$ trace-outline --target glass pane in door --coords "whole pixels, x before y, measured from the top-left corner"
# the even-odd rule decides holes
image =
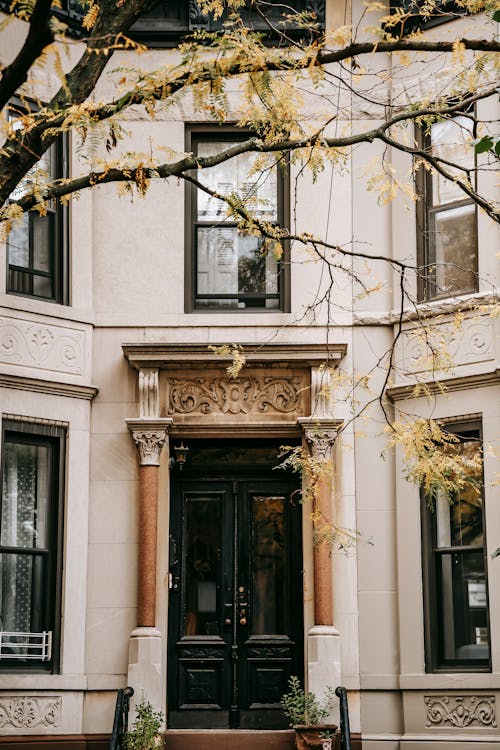
[[[221,504],[220,496],[211,497],[201,496],[189,496],[186,501],[185,554],[184,625],[184,636],[205,635],[219,635],[219,624],[220,558],[222,525]]]
[[[284,496],[253,496],[251,506],[252,542],[251,546],[252,564],[252,584],[253,633],[257,635],[272,634],[282,634],[286,633],[285,617],[286,595],[286,555],[284,517]]]

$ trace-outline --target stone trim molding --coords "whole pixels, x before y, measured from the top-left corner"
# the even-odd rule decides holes
[[[7,413],[2,413],[2,419],[7,420],[37,425],[53,426],[68,429],[70,425],[69,422],[65,421],[50,419],[36,417],[32,417]]]
[[[426,394],[422,392],[420,396],[415,396],[415,391],[416,383],[392,387],[386,390],[387,395],[391,402],[395,402],[401,400],[411,398],[419,398],[426,397],[427,393],[433,394],[440,394],[444,392],[451,392],[474,388],[485,387],[494,384],[500,380],[500,369],[497,368],[494,370],[473,375],[456,378],[444,378],[433,382],[422,380],[426,388]]]
[[[494,695],[433,695],[424,697],[426,709],[426,727],[449,725],[459,728],[471,726],[492,727],[497,727]]]
[[[122,348],[125,356],[131,365],[137,369],[148,368],[174,368],[174,369],[212,366],[225,367],[232,357],[225,357],[210,349],[205,344],[172,344],[151,342],[142,344],[124,344]],[[333,366],[339,362],[346,353],[347,343],[319,344],[259,344],[254,342],[240,344],[244,351],[247,364],[273,364],[284,363],[295,366],[308,366],[326,364]]]
[[[10,696],[2,695],[0,699],[0,729],[11,727],[17,729],[26,729],[36,727],[56,727],[61,724],[62,696]]]
[[[98,387],[89,385],[88,386],[30,378],[5,374],[0,374],[0,387],[9,388],[39,393],[46,393],[52,395],[89,400],[93,400],[98,393]]]
[[[125,420],[128,428],[131,432],[137,448],[139,456],[139,462],[141,466],[159,466],[161,450],[167,439],[168,433],[173,423],[172,418],[156,419],[157,420],[147,419],[140,420],[134,419],[129,419]]]
[[[310,418],[298,418],[298,423],[302,428],[306,441],[309,446],[313,458],[321,462],[326,462],[330,460],[333,446],[343,422],[342,420],[328,419],[317,419],[309,417]]]

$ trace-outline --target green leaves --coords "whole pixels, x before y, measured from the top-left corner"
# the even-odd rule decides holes
[[[492,152],[498,157],[500,157],[500,135],[494,136],[487,135],[477,140],[474,144],[474,149],[476,154],[479,154],[488,152]]]

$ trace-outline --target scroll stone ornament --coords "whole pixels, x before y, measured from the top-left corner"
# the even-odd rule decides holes
[[[145,466],[143,465],[159,466],[160,462],[160,455],[167,436],[167,430],[156,430],[143,428],[141,429],[132,429],[132,435],[137,447],[139,453],[140,465]]]
[[[244,378],[213,378],[171,379],[168,385],[168,414],[211,414],[216,413],[229,414],[267,413],[272,412],[291,413],[300,409],[301,379],[298,377],[287,378],[270,376],[261,378],[249,376]]]
[[[463,728],[469,726],[497,727],[495,708],[495,697],[491,695],[475,695],[457,696],[436,695],[424,697],[426,708],[427,727],[443,725],[448,724],[458,728]]]
[[[59,727],[61,716],[62,700],[61,696],[0,696],[0,729],[11,727],[18,729],[26,729],[36,727]]]

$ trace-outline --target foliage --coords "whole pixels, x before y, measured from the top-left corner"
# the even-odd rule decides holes
[[[434,507],[438,492],[442,492],[451,502],[456,494],[465,489],[471,489],[476,495],[480,493],[483,461],[481,451],[476,441],[462,442],[459,436],[446,430],[436,420],[419,418],[412,419],[408,418],[391,425],[386,431],[390,433],[389,446],[400,446],[404,456],[406,476],[411,481],[421,487],[430,507]]]
[[[163,717],[161,712],[155,711],[151,703],[143,698],[136,708],[136,718],[131,728],[127,733],[125,737],[125,746],[126,750],[154,750],[161,746],[161,742],[160,729],[163,723]]]
[[[330,686],[326,687],[325,692],[325,697],[322,701],[313,693],[309,692],[305,692],[298,677],[292,675],[289,680],[289,692],[283,695],[281,702],[284,714],[290,721],[290,726],[314,726],[323,724],[330,713],[335,696],[334,689]]]

